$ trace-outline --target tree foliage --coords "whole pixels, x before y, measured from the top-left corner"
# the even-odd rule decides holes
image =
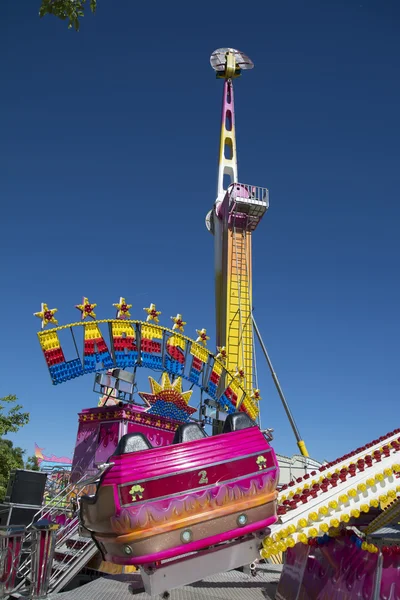
[[[0,503],[4,500],[6,493],[10,473],[13,469],[24,468],[24,462],[23,458],[24,450],[14,446],[11,440],[3,439],[0,438]]]
[[[77,31],[79,31],[80,23],[80,19],[83,18],[86,6],[86,0],[43,0],[39,11],[39,15],[41,18],[48,14],[51,14],[63,20],[68,20],[68,28],[71,29],[73,28]],[[97,0],[89,0],[90,12],[95,13],[97,6]]]
[[[17,397],[14,395],[8,395],[0,399],[0,437],[1,437],[9,433],[15,433],[23,426],[29,422],[29,412],[22,412],[22,406],[18,404],[13,405],[6,413],[6,405],[11,405],[17,401]]]
[[[29,422],[29,413],[22,411],[22,406],[16,403],[18,398],[14,395],[10,395],[0,399],[0,502],[4,500],[10,473],[13,469],[24,468],[24,455],[25,451],[19,447],[14,446],[11,440],[5,439],[3,436],[9,433],[15,433],[22,427]],[[8,405],[13,405],[9,409]]]
[[[40,470],[40,466],[37,457],[34,455],[30,457],[29,456],[25,464],[25,468],[31,470],[35,471],[39,471]]]

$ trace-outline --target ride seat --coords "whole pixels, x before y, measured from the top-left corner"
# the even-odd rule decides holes
[[[223,429],[223,433],[228,433],[248,428],[257,426],[255,422],[244,412],[238,412],[228,415],[224,423]]]
[[[141,451],[153,448],[147,437],[140,433],[128,433],[121,437],[118,444],[116,449],[113,454],[113,456],[118,456],[130,453],[135,452]]]
[[[177,429],[172,443],[175,444],[193,441],[205,438],[207,436],[203,429],[199,425],[195,423],[187,423],[180,425]]]

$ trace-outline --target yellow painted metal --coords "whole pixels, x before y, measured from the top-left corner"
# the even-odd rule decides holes
[[[235,124],[234,93],[232,81],[226,80],[224,84],[221,126],[217,196],[214,220],[216,283],[216,317],[217,345],[226,348],[228,370],[235,372],[239,369],[244,372],[243,386],[250,397],[253,391],[253,349],[252,302],[252,268],[251,233],[234,228],[234,219],[228,225],[229,201],[227,194],[230,184],[238,183],[237,154]],[[226,73],[231,73],[236,67],[233,53],[227,53]],[[224,176],[228,176],[229,182],[224,180]]]
[[[307,450],[305,442],[302,440],[301,440],[297,443],[299,448],[302,455],[306,457],[309,457],[309,454]]]
[[[226,342],[227,364],[228,370],[234,371],[238,368],[244,371],[244,387],[250,396],[253,391],[253,338],[252,315],[252,268],[251,233],[233,228],[228,230],[228,246],[227,259],[228,263],[227,282],[226,333]]]
[[[228,52],[226,55],[226,62],[225,77],[226,79],[230,79],[234,77],[236,69],[236,62],[234,54],[232,52]]]
[[[241,68],[237,65],[234,53],[230,51],[225,54],[226,61],[225,70],[216,72],[216,77],[220,79],[230,80],[241,76]]]
[[[396,522],[400,515],[400,498],[394,499],[390,498],[384,503],[380,502],[380,507],[383,512],[378,515],[368,526],[364,532],[368,535],[391,523]]]

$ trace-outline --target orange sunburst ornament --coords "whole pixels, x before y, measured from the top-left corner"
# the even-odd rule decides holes
[[[198,410],[188,405],[192,394],[191,390],[184,392],[182,390],[182,378],[178,377],[172,383],[167,373],[162,373],[161,383],[159,383],[149,376],[149,381],[151,389],[151,393],[139,392],[140,396],[149,407],[148,414],[153,414],[162,417],[172,419],[179,422],[189,422],[190,416]]]

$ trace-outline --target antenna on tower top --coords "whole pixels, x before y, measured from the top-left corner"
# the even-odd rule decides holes
[[[220,48],[213,52],[210,58],[211,67],[216,71],[217,78],[228,79],[236,78],[240,76],[242,70],[249,70],[255,67],[254,66],[253,62],[241,51],[231,48]]]

